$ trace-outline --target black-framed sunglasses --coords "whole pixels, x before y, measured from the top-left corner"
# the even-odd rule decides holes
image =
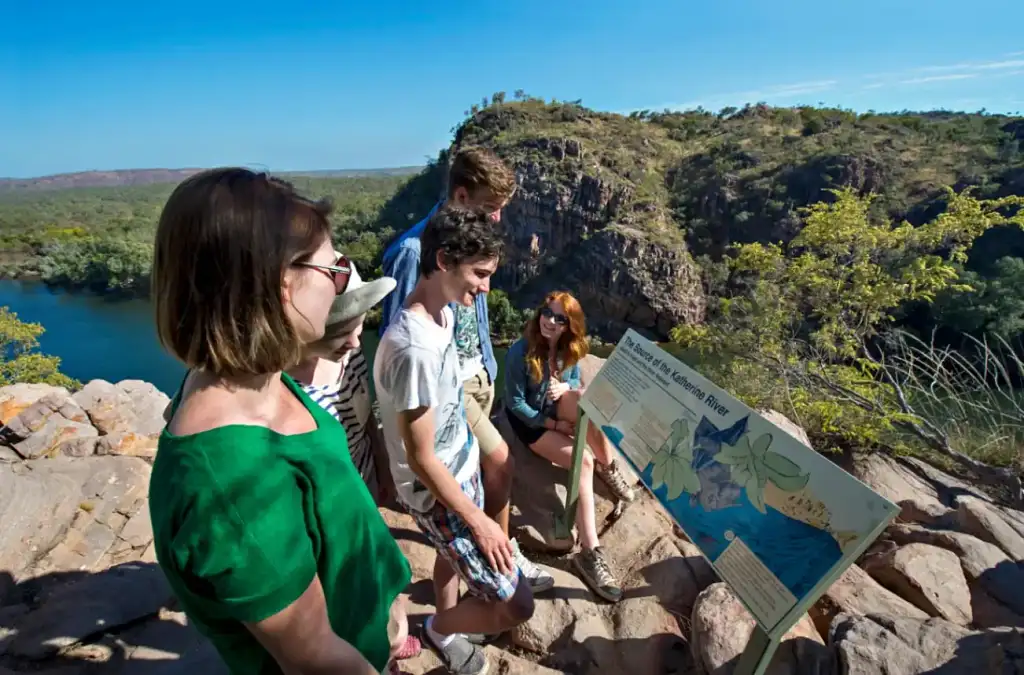
[[[550,307],[546,306],[541,309],[541,316],[548,319],[552,319],[557,325],[564,326],[570,325],[568,317],[563,314],[555,313]]]
[[[305,267],[317,270],[329,276],[332,280],[336,290],[336,294],[342,294],[346,289],[352,274],[352,267],[348,258],[344,255],[340,255],[333,265],[322,265],[305,261],[293,263],[297,266]]]

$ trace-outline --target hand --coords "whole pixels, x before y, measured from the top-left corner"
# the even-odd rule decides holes
[[[552,401],[556,401],[570,389],[569,385],[554,379],[552,379],[549,384],[547,395],[548,399]]]
[[[481,511],[478,516],[469,526],[476,544],[490,564],[494,569],[506,575],[513,575],[516,569],[512,544],[500,527],[495,521]]]
[[[565,420],[557,420],[555,424],[555,430],[571,437],[575,435],[575,425],[573,422]]]

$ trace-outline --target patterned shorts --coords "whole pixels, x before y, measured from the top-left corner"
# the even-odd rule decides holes
[[[505,575],[493,568],[477,546],[469,528],[458,515],[450,511],[438,501],[429,511],[422,513],[410,510],[419,527],[426,535],[438,553],[448,561],[466,584],[471,594],[489,601],[507,602],[515,593],[519,580],[518,569],[514,575]],[[459,487],[480,509],[484,508],[484,497],[479,472]]]

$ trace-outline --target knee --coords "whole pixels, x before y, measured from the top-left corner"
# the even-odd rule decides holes
[[[505,461],[502,465],[500,473],[504,481],[511,482],[515,468],[515,459],[508,450],[507,446],[504,446]]]
[[[503,485],[511,482],[514,470],[514,459],[509,451],[507,444],[502,442],[498,448],[493,452],[486,455],[482,461],[484,477],[490,482]]]
[[[583,456],[581,465],[582,469],[582,474],[592,474],[595,466],[594,462],[595,462],[593,455],[589,450],[585,450]]]
[[[404,604],[400,598],[395,601],[392,607],[388,627],[388,634],[390,646],[390,656],[394,657],[403,647],[409,635],[407,615],[404,608]]]
[[[504,611],[510,622],[517,625],[529,620],[533,616],[535,608],[535,603],[533,594],[528,582],[524,577],[520,576],[518,585],[514,594],[503,606]]]

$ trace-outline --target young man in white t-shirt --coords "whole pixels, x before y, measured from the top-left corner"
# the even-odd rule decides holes
[[[376,352],[374,374],[388,452],[398,496],[437,551],[434,574],[437,613],[426,621],[424,638],[443,660],[450,673],[476,675],[486,672],[487,663],[481,649],[466,638],[467,633],[499,634],[529,619],[533,612],[533,593],[516,565],[514,547],[499,525],[485,513],[480,470],[480,449],[467,421],[450,302],[472,307],[477,294],[487,292],[501,252],[501,235],[486,213],[453,205],[442,208],[429,220],[421,236],[420,279],[402,309],[386,331]],[[472,597],[458,601],[459,578],[466,583]]]

